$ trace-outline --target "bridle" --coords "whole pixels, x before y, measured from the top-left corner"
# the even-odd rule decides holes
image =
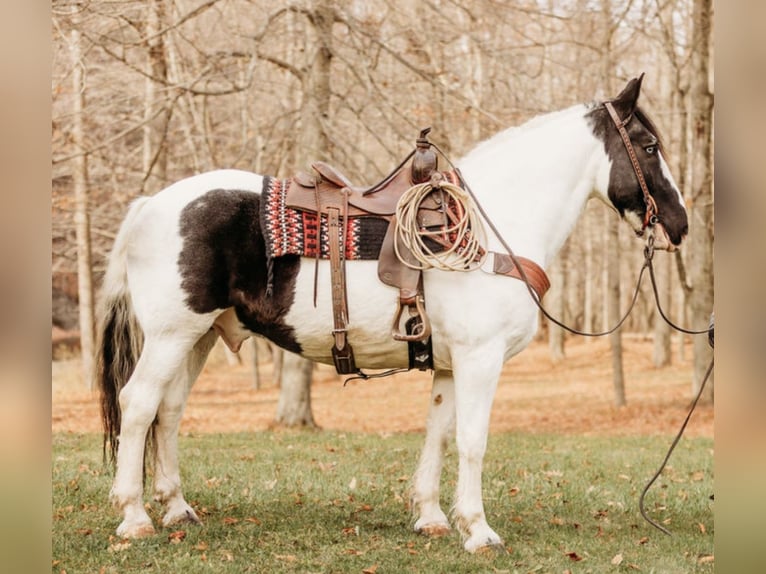
[[[636,234],[642,236],[647,227],[651,228],[659,221],[657,204],[649,191],[632,143],[625,127],[633,117],[632,113],[622,121],[619,117],[610,101],[605,101],[604,105],[615,125],[620,135],[625,147],[637,178],[638,182],[643,194],[646,211],[641,232]]]

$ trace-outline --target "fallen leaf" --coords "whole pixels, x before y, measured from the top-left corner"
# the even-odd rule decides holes
[[[710,554],[702,554],[698,556],[698,561],[697,559],[698,564],[714,563],[714,555]]]
[[[244,521],[252,523],[259,525],[263,524],[262,523],[262,521],[255,517],[248,517],[244,519],[246,520]]]
[[[567,552],[569,553],[564,553],[573,561],[580,561],[584,559],[575,552]]]
[[[194,549],[201,551],[206,551],[209,547],[208,543],[204,541],[200,541],[199,543],[194,546]]]
[[[239,519],[232,517],[224,517],[222,521],[224,524],[229,525],[237,524],[239,521]]]
[[[698,523],[698,527],[701,533],[704,534],[706,533],[706,528],[704,524],[702,523]]]
[[[172,532],[168,535],[168,539],[171,544],[177,544],[184,540],[186,536],[186,531],[182,530]]]
[[[644,536],[638,540],[638,544],[641,545],[645,544],[649,541],[649,537]]]
[[[92,529],[88,528],[80,528],[82,529],[77,529],[76,533],[87,536],[93,533]]]
[[[373,510],[373,508],[372,506],[368,504],[363,504],[365,505],[361,505],[358,510],[360,511],[364,511],[369,512]]]
[[[564,524],[564,520],[562,518],[558,517],[553,517],[550,521],[551,524],[556,525],[562,525]]]
[[[349,490],[353,490],[356,489],[357,485],[357,481],[356,477],[352,477],[348,485]]]
[[[367,568],[362,571],[363,574],[376,574],[376,573],[378,566],[379,565],[375,564]]]
[[[611,561],[611,564],[616,566],[621,564],[623,561],[623,554],[619,553],[613,557]]]
[[[363,553],[364,552],[354,549],[347,549],[343,551],[344,554],[353,555],[362,555]]]
[[[279,554],[275,555],[276,559],[290,563],[293,563],[297,561],[297,557],[294,555],[280,555]]]

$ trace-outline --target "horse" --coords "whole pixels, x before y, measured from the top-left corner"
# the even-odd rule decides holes
[[[154,535],[156,531],[144,505],[144,456],[153,466],[153,495],[164,507],[162,526],[201,521],[182,494],[177,437],[186,400],[215,341],[221,336],[233,349],[255,333],[281,347],[315,361],[332,364],[333,321],[328,262],[290,254],[268,261],[258,212],[265,175],[230,169],[201,173],[174,183],[153,196],[133,200],[116,236],[104,277],[99,308],[97,375],[105,434],[105,452],[116,465],[110,499],[123,516],[115,533],[124,539]],[[539,116],[517,127],[510,127],[483,141],[456,164],[503,240],[489,233],[486,248],[502,251],[504,243],[545,270],[570,234],[587,201],[594,196],[610,206],[640,236],[650,229],[656,249],[675,250],[689,232],[685,203],[665,160],[658,129],[638,103],[643,75],[631,79],[615,99],[578,104]],[[502,365],[526,347],[538,328],[538,307],[524,282],[479,270],[461,273],[432,268],[423,271],[422,286],[430,317],[433,349],[432,389],[424,443],[410,489],[416,533],[440,536],[457,527],[465,551],[503,547],[503,541],[487,522],[482,496],[482,465],[487,443],[490,412]],[[377,279],[375,261],[346,261],[349,340],[354,342],[357,365],[371,369],[407,367],[408,344],[392,339],[388,310],[396,303],[397,290]],[[441,507],[439,486],[445,448],[454,435],[458,456],[458,476],[450,519]]]

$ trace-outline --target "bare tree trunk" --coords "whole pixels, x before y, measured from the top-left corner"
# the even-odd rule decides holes
[[[693,324],[699,328],[707,326],[713,307],[714,298],[713,269],[713,223],[712,132],[713,96],[710,90],[710,71],[709,67],[712,0],[694,0],[693,21],[692,78],[690,87],[692,143],[691,147],[692,177],[691,187],[690,234],[693,238],[689,243],[689,269],[692,288],[689,302]],[[712,354],[705,336],[695,336],[694,341],[694,371],[692,383],[693,395],[698,391]],[[704,393],[704,400],[713,401],[712,376]]]
[[[73,120],[72,141],[81,153],[75,160],[72,174],[75,199],[75,211],[74,215],[77,251],[77,258],[80,336],[83,376],[89,387],[93,389],[94,381],[95,333],[94,310],[94,293],[92,275],[92,261],[88,193],[88,159],[85,153],[85,134],[84,122],[85,92],[81,46],[81,37],[78,28],[71,31],[71,52],[73,68],[72,79],[73,97]]]
[[[330,145],[325,126],[330,108],[330,72],[332,53],[332,31],[334,20],[334,12],[330,0],[317,0],[314,5],[310,17],[318,41],[314,44],[306,44],[314,48],[314,53],[309,55],[309,66],[302,79],[302,91],[301,124],[300,135],[296,144],[297,162],[300,166],[313,159],[326,159],[329,155]],[[283,359],[280,394],[275,423],[279,425],[292,426],[315,426],[311,410],[310,389],[313,363],[285,351]]]
[[[143,154],[142,159],[144,192],[153,193],[164,187],[167,181],[167,153],[165,143],[165,137],[170,117],[170,110],[167,104],[167,97],[159,97],[155,78],[166,81],[168,77],[168,65],[166,55],[164,35],[160,34],[165,18],[165,0],[153,0],[146,5],[146,21],[145,36],[147,37],[148,61],[147,71],[149,76],[145,78],[144,101],[144,118],[146,122],[143,128]],[[161,100],[162,111],[156,116],[157,100]]]
[[[566,242],[558,255],[554,264],[551,269],[551,289],[548,295],[547,303],[553,316],[566,323],[565,313],[566,273],[566,263],[569,253],[569,243]],[[557,363],[565,358],[564,341],[565,343],[565,333],[562,328],[549,321],[548,330],[549,348],[552,360]]]
[[[655,314],[653,357],[653,363],[655,367],[663,367],[671,364],[672,355],[671,350],[671,332],[670,327],[662,318],[658,309]],[[670,279],[673,269],[671,257],[666,254],[660,254],[660,259],[655,253],[655,263],[660,263],[657,266],[659,272],[657,276],[665,278],[664,284],[659,286],[659,300],[665,315],[669,316],[672,298],[672,285]]]
[[[604,214],[607,219],[606,228],[606,256],[605,315],[610,328],[619,320],[620,312],[620,268],[619,245],[619,229],[620,221],[609,211]],[[613,78],[616,67],[613,57],[612,40],[619,23],[613,21],[611,10],[612,3],[602,0],[601,5],[605,29],[604,50],[602,56],[603,75],[605,87],[612,93]],[[614,398],[615,405],[619,407],[626,405],[622,351],[622,334],[620,328],[609,335],[612,359]]]
[[[653,365],[658,368],[670,365],[672,361],[671,328],[661,317],[659,308],[654,310],[654,318]],[[655,261],[658,265],[659,276],[664,279],[659,287],[658,293],[659,303],[666,316],[670,316],[673,288],[672,276],[674,276],[671,256],[665,253],[655,254]],[[671,107],[674,111],[678,106],[675,68],[671,68],[668,74],[662,74],[662,92],[665,98],[673,103]],[[676,114],[672,114],[669,127],[670,136],[676,136]],[[672,19],[672,4],[669,3],[665,9],[665,19]],[[673,169],[674,173],[677,173],[677,169]]]
[[[607,306],[607,314],[610,327],[614,325],[620,318],[620,261],[618,248],[619,242],[619,230],[620,220],[614,217],[612,213],[608,211],[607,236],[607,290],[606,294]],[[626,402],[622,353],[622,339],[621,328],[609,335],[612,359],[614,398],[614,406],[624,406]]]
[[[585,245],[584,268],[582,271],[582,279],[584,286],[584,303],[583,330],[589,333],[594,331],[594,285],[595,281],[593,260],[594,260],[593,230],[594,225],[588,225],[584,232],[585,236]],[[585,341],[589,343],[594,339],[591,337],[585,337]],[[586,213],[589,223],[593,219]]]
[[[313,368],[313,363],[295,354],[284,352],[282,372],[283,379],[278,402],[275,424],[280,426],[297,427],[316,427],[312,412],[310,386]]]

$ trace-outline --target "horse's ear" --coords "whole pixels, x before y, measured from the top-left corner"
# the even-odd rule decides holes
[[[622,91],[613,101],[613,105],[619,116],[623,120],[630,116],[635,110],[639,96],[644,73],[638,77],[630,80]]]

